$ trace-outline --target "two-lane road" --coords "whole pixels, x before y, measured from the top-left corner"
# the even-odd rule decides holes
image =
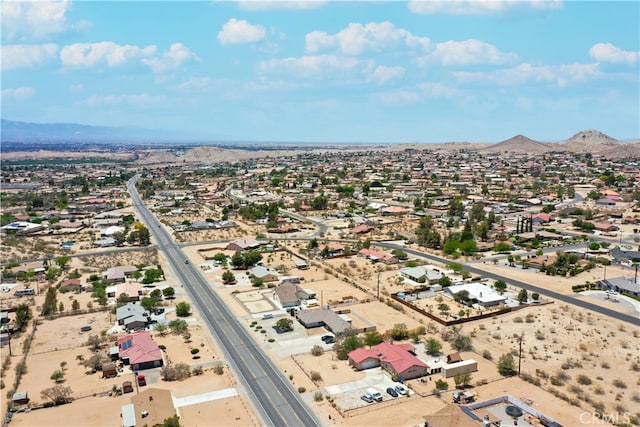
[[[253,403],[264,425],[302,427],[323,425],[304,402],[299,394],[271,360],[264,352],[217,294],[213,291],[198,269],[190,264],[185,263],[187,258],[159,222],[143,204],[135,187],[135,178],[127,184],[134,205],[143,221],[154,236],[159,250],[163,251],[171,267],[196,305],[200,314],[224,351],[226,357]]]

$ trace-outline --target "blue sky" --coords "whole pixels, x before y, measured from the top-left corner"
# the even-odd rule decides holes
[[[37,123],[75,123],[104,126],[138,126],[152,129],[178,131],[205,139],[299,142],[499,142],[520,133],[539,141],[561,141],[580,131],[594,128],[619,140],[640,139],[640,2],[546,1],[338,1],[177,1],[19,2],[4,0],[2,4],[2,118]]]

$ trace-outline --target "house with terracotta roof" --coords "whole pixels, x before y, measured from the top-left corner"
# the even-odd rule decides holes
[[[368,349],[361,348],[354,350],[348,354],[349,364],[359,370],[370,369],[379,366],[393,376],[407,380],[422,377],[430,374],[430,367],[424,362],[415,356],[415,347],[409,343],[397,345],[386,342],[383,342]]]
[[[249,238],[242,238],[234,240],[228,243],[225,249],[235,251],[242,251],[256,249],[260,247],[263,243],[253,238],[247,237]]]
[[[357,235],[358,234],[365,234],[371,232],[375,228],[372,226],[364,224],[361,224],[354,227],[350,230],[351,234]]]
[[[162,353],[156,342],[152,338],[148,331],[138,331],[117,337],[118,347],[118,356],[125,365],[130,365],[133,371],[139,370],[148,369],[163,366],[163,362]]]
[[[381,262],[388,265],[395,264],[399,262],[398,258],[390,254],[369,249],[363,248],[358,252],[358,256],[371,260],[373,262]]]

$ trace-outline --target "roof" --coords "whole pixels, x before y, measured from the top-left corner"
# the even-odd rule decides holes
[[[477,282],[473,282],[469,283],[465,283],[460,285],[453,285],[446,288],[446,291],[453,295],[464,290],[468,292],[470,299],[473,299],[483,303],[505,301],[506,297],[500,294],[496,291],[483,283]]]
[[[416,349],[411,344],[395,345],[387,342],[383,342],[367,350],[362,348],[354,350],[348,354],[349,359],[353,360],[355,363],[359,363],[366,359],[373,358],[379,359],[380,363],[390,364],[396,373],[400,374],[415,366],[427,368],[429,366],[408,351]]]
[[[228,248],[236,246],[241,248],[244,250],[249,249],[256,248],[262,245],[262,243],[257,240],[253,238],[247,237],[249,238],[243,238],[234,240],[228,243],[227,248],[228,250]]]
[[[121,320],[137,314],[142,316],[145,311],[143,307],[139,305],[131,303],[129,303],[116,309],[116,316],[117,320]]]
[[[173,398],[170,391],[165,389],[149,388],[131,397],[131,401],[135,408],[136,424],[141,426],[146,425],[150,426],[163,425],[163,421],[167,418],[171,417],[177,413],[173,402]],[[141,413],[146,412],[147,416],[143,419]]]
[[[124,335],[118,337],[119,355],[120,358],[128,358],[131,365],[144,363],[158,360],[162,360],[162,356],[161,351],[156,343],[147,331],[141,331]]]
[[[318,308],[316,309],[304,310],[299,312],[297,316],[300,321],[305,324],[320,323],[324,323],[335,335],[344,334],[347,330],[352,329],[352,325],[347,321],[343,319],[337,314],[330,310],[323,308]]]
[[[296,293],[298,287],[295,283],[289,282],[284,282],[276,287],[275,292],[281,304],[294,303],[298,303],[299,299]]]

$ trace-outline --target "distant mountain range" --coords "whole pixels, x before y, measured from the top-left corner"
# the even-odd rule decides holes
[[[0,138],[1,142],[24,143],[34,142],[47,143],[81,142],[124,143],[146,142],[163,143],[200,142],[204,145],[213,140],[177,132],[159,131],[136,127],[113,127],[93,126],[69,123],[59,123],[43,124],[13,121],[2,119]],[[640,140],[629,142],[621,142],[596,130],[588,130],[577,133],[564,141],[554,142],[538,142],[521,134],[497,143],[449,142],[442,144],[429,144],[429,149],[454,150],[462,149],[482,153],[525,153],[537,154],[562,151],[568,152],[597,154],[610,158],[640,158]],[[410,148],[425,149],[425,144],[398,144],[393,148],[398,149]],[[225,138],[220,138],[218,142],[225,142]]]
[[[153,130],[133,126],[113,127],[84,125],[72,123],[36,123],[13,121],[2,119],[0,141],[5,142],[113,142],[180,142],[193,141],[199,139],[194,136],[173,132]]]
[[[515,153],[525,153],[540,154],[548,152],[561,152],[588,153],[600,155],[610,158],[640,158],[640,141],[628,142],[621,142],[603,133],[595,130],[582,131],[563,141],[551,143],[545,143],[533,140],[523,135],[518,135],[511,138],[495,144],[486,145],[476,151],[487,153],[502,153],[506,152]]]

